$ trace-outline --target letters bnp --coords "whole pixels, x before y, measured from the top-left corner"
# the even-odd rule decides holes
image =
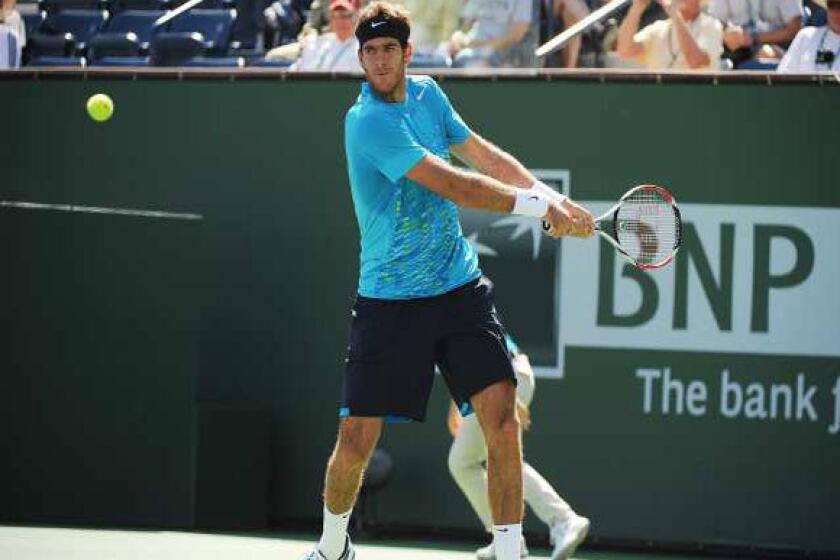
[[[773,292],[793,288],[805,282],[813,272],[815,256],[814,244],[806,232],[796,226],[773,224],[752,224],[752,261],[735,263],[735,223],[722,223],[719,227],[719,263],[712,263],[693,224],[686,222],[684,226],[683,244],[673,264],[674,282],[672,326],[673,330],[686,330],[688,325],[689,298],[704,297],[720,332],[733,331],[733,304],[750,306],[749,330],[754,333],[766,333],[769,329],[770,303]],[[637,327],[646,324],[653,318],[660,306],[659,288],[651,275],[625,264],[618,279],[614,275],[616,257],[614,251],[602,247],[600,253],[599,292],[596,325],[606,327]],[[618,282],[633,282],[641,294],[641,299],[636,309],[620,312],[616,290]],[[733,302],[734,278],[736,274],[742,277],[751,272],[750,301]],[[773,245],[792,247],[793,263],[772,262]],[[695,275],[703,292],[689,290],[689,273]]]

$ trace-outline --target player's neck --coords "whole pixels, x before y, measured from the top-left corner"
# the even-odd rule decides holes
[[[406,97],[406,83],[405,74],[391,91],[383,94],[379,94],[384,101],[390,103],[401,103],[405,101]]]

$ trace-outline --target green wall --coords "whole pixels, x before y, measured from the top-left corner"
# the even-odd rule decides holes
[[[349,312],[356,283],[358,238],[344,167],[342,120],[359,87],[350,79],[249,80],[89,77],[0,80],[0,102],[9,124],[0,157],[0,200],[189,212],[204,218],[190,221],[0,208],[4,297],[0,444],[11,452],[1,466],[0,520],[192,526],[197,403],[247,403],[272,410],[270,523],[317,520],[323,465],[333,442]],[[826,435],[833,379],[840,374],[840,355],[796,357],[764,353],[602,349],[568,345],[563,379],[540,379],[534,410],[535,427],[526,438],[526,454],[577,510],[593,517],[593,537],[840,551],[840,536],[830,505],[840,503],[840,437]],[[442,85],[469,125],[535,167],[567,169],[576,199],[607,202],[640,181],[669,184],[688,207],[716,204],[733,214],[758,206],[839,208],[840,193],[836,187],[836,87],[809,84],[612,82],[523,79],[492,81],[445,79]],[[724,366],[788,381],[803,367],[819,387],[820,428],[800,423],[749,423],[640,413],[637,368],[674,365],[686,376],[714,380]],[[388,427],[382,443],[395,457],[395,480],[377,498],[378,518],[392,525],[479,529],[446,470],[445,392],[437,383],[426,424]],[[562,261],[558,245],[545,246],[535,262],[528,261],[529,242],[523,237],[512,253],[483,259],[484,269],[496,280],[499,306],[526,350],[548,364],[554,358],[555,264]],[[105,91],[116,101],[115,117],[105,125],[91,122],[82,110],[88,95]],[[837,253],[819,259],[836,267]],[[542,530],[531,516],[528,529]]]

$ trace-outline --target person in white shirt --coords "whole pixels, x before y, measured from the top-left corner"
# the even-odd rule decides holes
[[[354,35],[354,30],[358,9],[357,4],[351,0],[331,0],[329,10],[330,32],[318,35],[311,34],[304,37],[301,41],[300,57],[289,69],[293,71],[312,71],[316,70],[335,71],[351,71],[362,72],[358,59],[358,43]]]
[[[665,20],[656,21],[639,31],[640,20],[650,0],[634,0],[619,29],[617,44],[617,52],[622,58],[634,59],[651,69],[682,69],[717,70],[722,49],[722,25],[715,19],[701,12],[699,0],[658,0],[669,17]]]
[[[0,0],[0,68],[16,68],[20,66],[22,50],[26,43],[26,39],[25,26],[19,13],[16,8],[16,0]]]
[[[814,0],[827,11],[827,25],[819,27],[806,27],[799,32],[776,70],[783,73],[802,72],[808,73],[826,71],[840,72],[840,0]]]
[[[784,50],[793,39],[802,26],[803,9],[801,0],[711,0],[709,6],[709,14],[724,23],[724,42],[727,58],[731,59],[736,67],[754,57],[779,59],[784,54]]]
[[[535,66],[536,60],[533,53],[537,45],[537,38],[535,22],[535,11],[536,5],[533,0],[468,0],[464,7],[463,16],[466,26],[466,31],[459,30],[453,33],[449,40],[447,47],[449,55],[453,57],[453,66],[460,68],[525,67]]]

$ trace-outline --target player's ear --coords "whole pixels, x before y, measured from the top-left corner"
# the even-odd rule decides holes
[[[405,47],[403,50],[403,54],[404,62],[407,67],[413,54],[413,47],[411,42],[407,42]]]

